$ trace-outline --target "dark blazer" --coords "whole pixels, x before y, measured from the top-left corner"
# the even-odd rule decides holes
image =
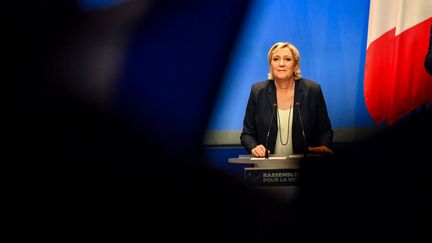
[[[424,65],[427,72],[432,75],[432,26],[431,24],[430,29],[429,46],[428,51],[425,58],[425,62]]]
[[[315,146],[324,145],[330,148],[332,144],[333,132],[328,115],[325,100],[320,85],[313,81],[302,78],[295,81],[294,103],[295,105],[293,115],[292,136],[293,148],[293,153],[303,153],[305,144],[302,132],[298,108],[300,109],[305,132],[306,142],[306,146]],[[277,104],[276,92],[276,88],[273,80],[267,80],[262,82],[256,83],[252,86],[247,106],[243,124],[243,129],[240,137],[241,143],[249,153],[256,146],[262,143],[265,147],[267,132],[269,127],[273,109],[273,104]],[[271,130],[269,135],[268,148],[272,153],[274,152],[278,129],[277,124],[277,112],[275,112],[272,121]]]

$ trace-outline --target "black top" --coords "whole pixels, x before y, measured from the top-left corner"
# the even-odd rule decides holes
[[[324,145],[331,148],[333,136],[333,132],[328,115],[325,100],[320,85],[313,81],[301,78],[295,82],[294,105],[295,103],[293,114],[292,135],[293,153],[304,153],[304,142],[298,108],[301,114],[304,128],[307,146],[317,146]],[[241,143],[249,153],[256,146],[262,143],[265,147],[267,131],[269,127],[273,109],[273,104],[277,103],[276,92],[276,88],[273,80],[268,80],[253,84],[247,105],[246,111],[243,124],[243,130],[240,137]],[[278,129],[277,122],[277,113],[275,113],[272,122],[271,130],[269,135],[268,148],[273,154],[274,152]]]

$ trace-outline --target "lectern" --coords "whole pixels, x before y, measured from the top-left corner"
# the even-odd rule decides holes
[[[237,158],[229,158],[228,162],[234,164],[240,164],[249,165],[244,168],[244,182],[246,186],[252,189],[261,191],[266,193],[270,193],[278,196],[285,200],[291,201],[299,190],[297,189],[299,178],[299,167],[300,161],[304,156],[295,154],[288,157],[279,157],[271,156],[267,159],[263,158],[256,158],[249,155],[241,155]]]

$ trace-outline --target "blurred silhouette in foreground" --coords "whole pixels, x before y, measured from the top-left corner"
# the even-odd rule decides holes
[[[202,154],[201,142],[226,63],[247,6],[246,1],[123,1],[115,6],[94,10],[85,10],[75,1],[39,1],[30,3],[9,3],[5,5],[7,52],[6,82],[11,91],[7,97],[5,165],[8,184],[6,193],[7,231],[17,236],[48,237],[80,237],[113,238],[117,233],[123,238],[131,236],[146,240],[157,236],[157,241],[174,241],[267,242],[333,239],[366,239],[376,233],[382,239],[410,235],[415,222],[411,213],[421,202],[410,200],[424,195],[414,193],[414,177],[425,187],[429,182],[425,174],[429,167],[422,158],[430,146],[430,116],[419,117],[365,144],[342,149],[332,157],[322,161],[307,161],[302,168],[303,176],[299,198],[291,205],[286,205],[273,198],[254,194],[230,178],[208,167]]]

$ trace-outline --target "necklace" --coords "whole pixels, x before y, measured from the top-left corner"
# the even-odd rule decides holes
[[[287,145],[289,141],[289,135],[290,125],[292,109],[292,105],[290,105],[288,109],[288,120],[286,142],[283,142],[282,139],[282,133],[279,109],[278,110],[278,117],[279,125],[278,123],[279,137],[280,143],[283,145]],[[294,94],[295,86],[294,86],[292,90],[292,99],[294,99]],[[295,85],[295,83],[293,84]]]
[[[278,111],[278,117],[279,125],[278,129],[279,131],[279,135],[280,143],[283,145],[287,145],[289,140],[289,126],[291,118],[291,112],[292,114],[291,108],[289,108],[288,113],[288,122],[287,131],[286,142],[283,142],[282,137],[282,133],[280,117],[279,108]]]

